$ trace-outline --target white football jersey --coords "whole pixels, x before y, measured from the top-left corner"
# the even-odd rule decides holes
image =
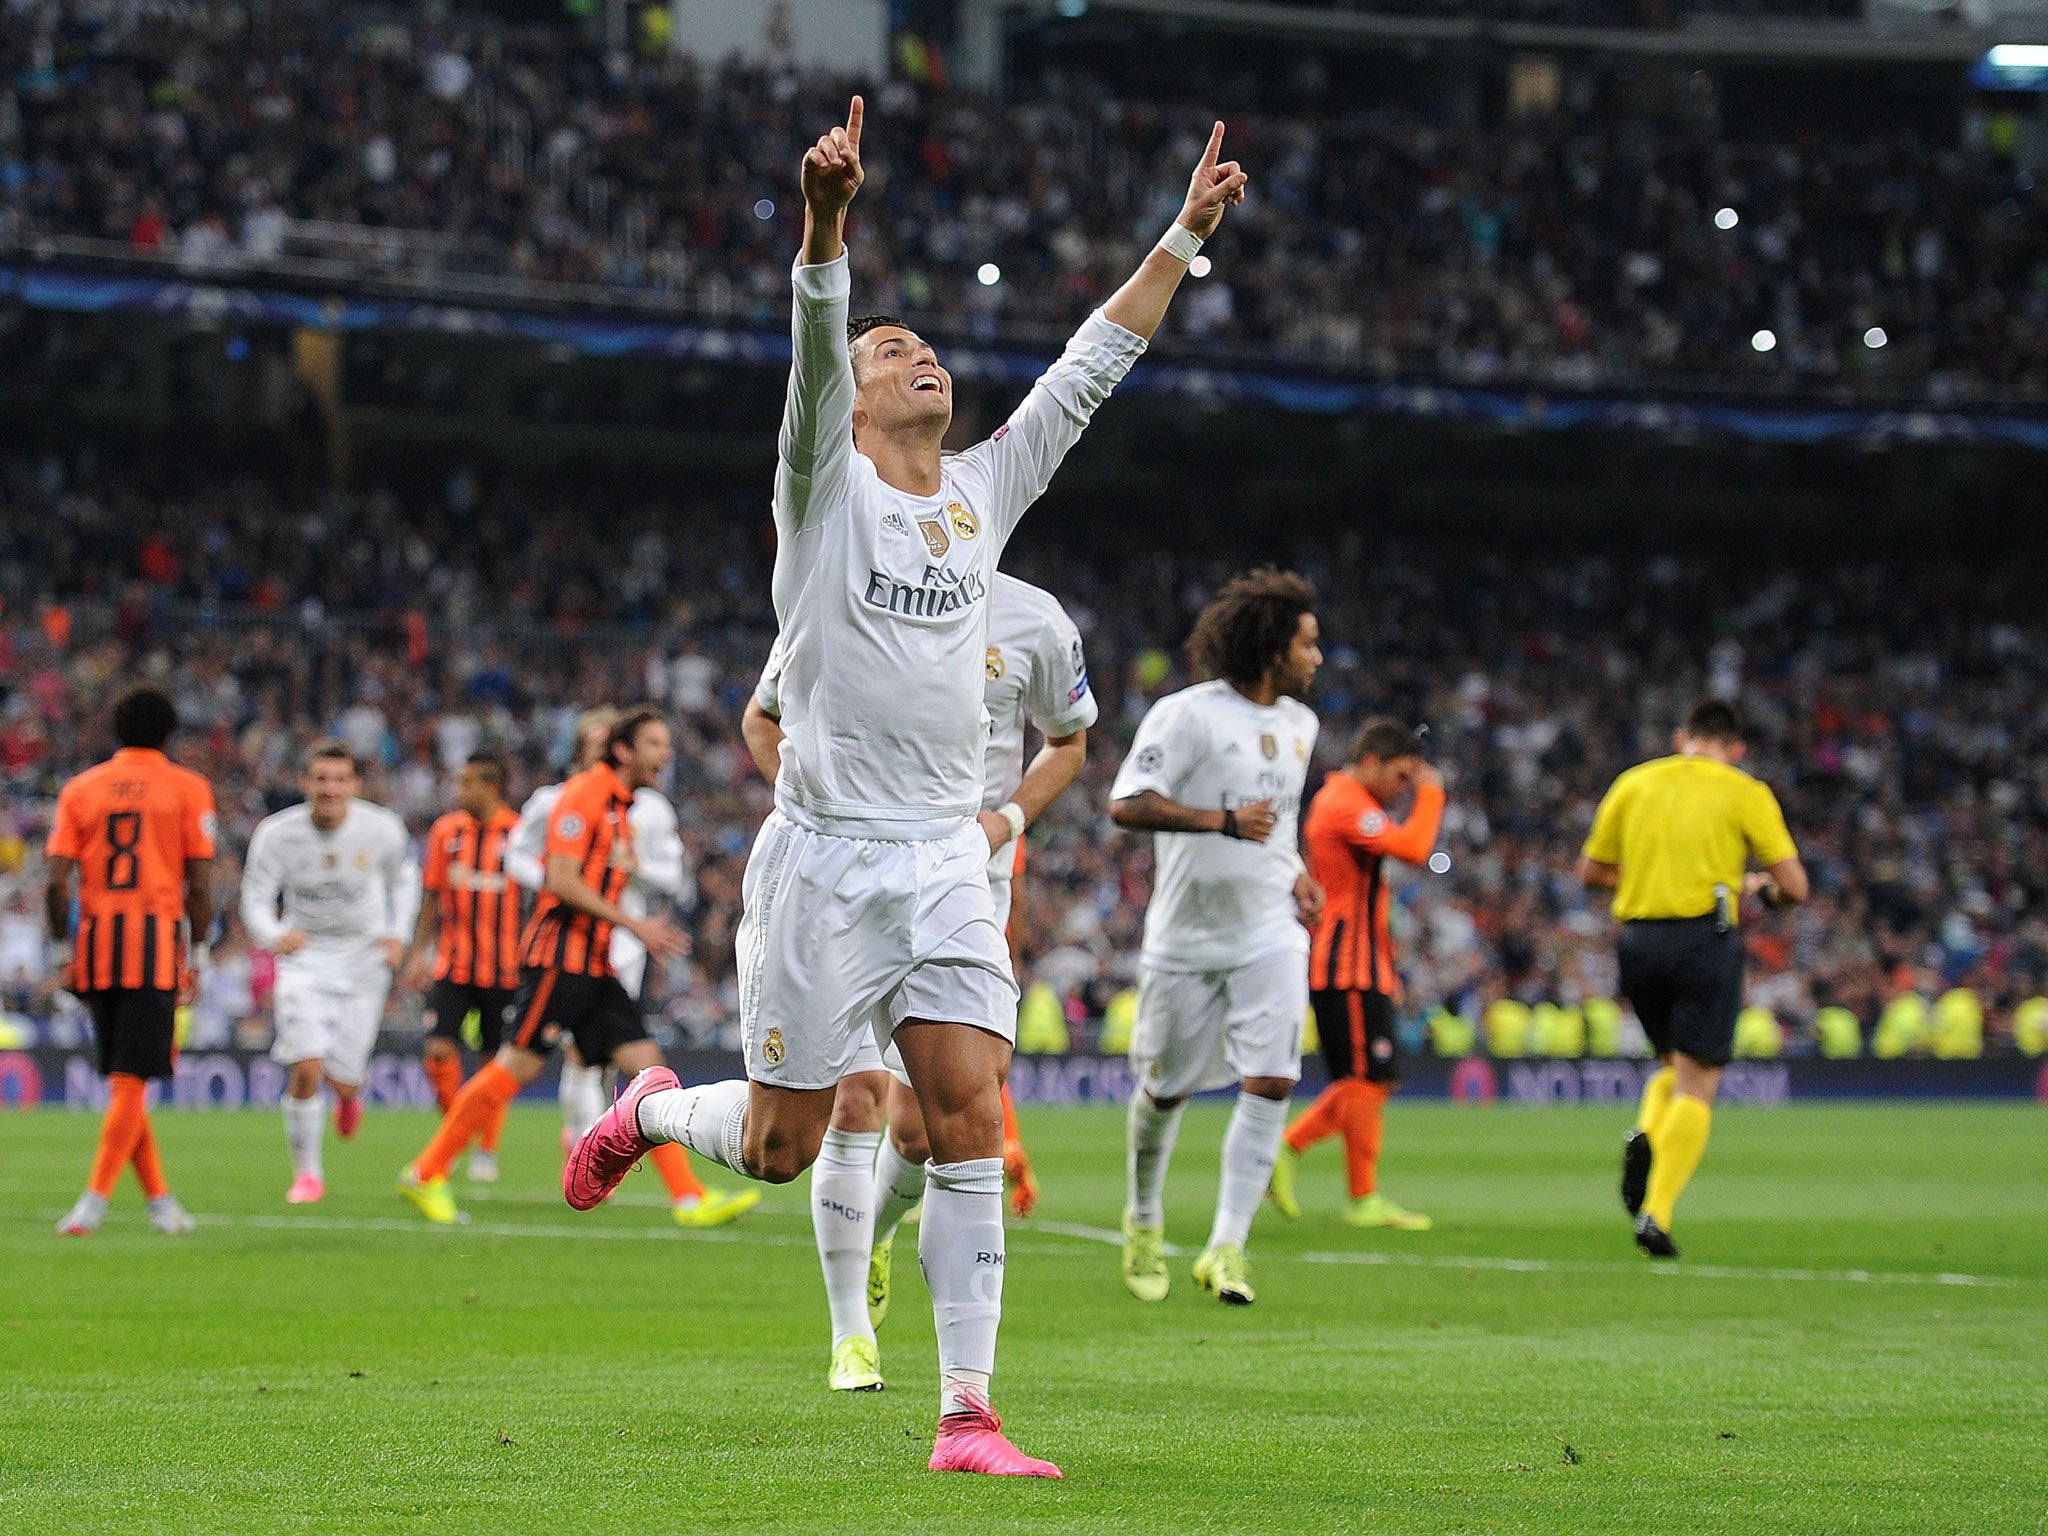
[[[504,850],[504,866],[507,873],[515,882],[529,890],[538,892],[546,885],[544,860],[548,822],[563,787],[560,782],[535,788],[522,808],[518,820]]]
[[[982,810],[994,810],[1013,797],[1024,776],[1027,725],[1035,725],[1047,737],[1066,736],[1095,724],[1099,710],[1090,686],[1078,628],[1050,593],[1005,573],[997,572],[990,597],[988,645],[985,660],[984,708],[988,724],[983,766]],[[782,646],[779,636],[753,693],[763,711],[779,720]],[[1007,845],[991,855],[991,878],[1008,878],[1016,857],[1014,848]]]
[[[373,947],[378,939],[409,939],[421,900],[419,871],[409,857],[409,835],[402,819],[390,809],[356,798],[335,828],[326,831],[314,825],[310,805],[301,803],[261,820],[251,838],[244,867],[240,907],[241,921],[256,945],[271,950],[288,930],[303,932],[309,941],[293,955],[278,957],[279,975],[303,976],[324,985],[358,987],[385,962]]]
[[[1160,970],[1207,971],[1230,969],[1287,949],[1307,955],[1309,936],[1298,920],[1292,891],[1296,882],[1301,798],[1318,731],[1316,715],[1304,705],[1284,696],[1268,707],[1254,703],[1225,681],[1198,684],[1161,699],[1149,709],[1114,782],[1111,799],[1126,798],[1148,790],[1195,809],[1233,809],[1270,799],[1278,820],[1265,844],[1211,834],[1156,832],[1154,882],[1144,930],[1142,963]]]
[[[644,786],[636,790],[628,819],[636,868],[618,905],[632,917],[646,917],[658,903],[686,899],[694,879],[673,806],[659,790]],[[609,953],[614,972],[622,976],[636,975],[647,951],[639,939],[622,927],[613,927]]]
[[[972,449],[943,458],[939,491],[925,498],[889,487],[852,442],[853,378],[846,340],[848,269],[845,257],[828,264],[794,268],[794,357],[780,442],[772,508],[779,536],[772,590],[784,652],[779,691],[785,739],[777,783],[777,805],[790,819],[836,835],[905,840],[948,836],[982,807],[985,736],[983,693],[990,594],[1003,547],[1095,410],[1144,349],[1143,339],[1096,314],[1087,320],[1004,426]]]

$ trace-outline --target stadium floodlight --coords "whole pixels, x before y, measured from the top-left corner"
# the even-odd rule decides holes
[[[1190,263],[1189,270],[1191,276],[1199,279],[1207,276],[1212,269],[1213,264],[1206,255],[1197,254]]]
[[[1446,873],[1450,870],[1452,862],[1448,854],[1440,850],[1431,854],[1428,860],[1428,868],[1434,873],[1441,875]]]
[[[1086,15],[1088,8],[1088,0],[1057,0],[1056,11],[1063,18],[1076,19]]]
[[[1888,335],[1882,327],[1872,326],[1863,333],[1862,339],[1866,347],[1873,350],[1884,347],[1888,341]]]
[[[1736,210],[1731,207],[1723,206],[1714,214],[1713,219],[1716,228],[1725,231],[1735,228],[1739,222],[1739,215]]]
[[[1750,344],[1757,353],[1767,353],[1775,349],[1777,342],[1776,334],[1769,329],[1758,329],[1750,339]]]
[[[998,265],[992,262],[981,264],[976,273],[977,280],[981,285],[989,287],[995,286],[1001,279],[1001,270]]]
[[[1985,57],[1992,67],[2002,69],[2035,69],[2048,68],[2048,45],[2030,44],[2000,44],[1990,48]]]
[[[776,210],[776,206],[773,200],[764,197],[756,201],[752,208],[757,219],[767,221],[773,218]]]

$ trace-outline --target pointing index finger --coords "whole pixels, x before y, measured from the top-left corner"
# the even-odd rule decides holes
[[[1210,170],[1216,166],[1226,125],[1219,119],[1215,123],[1201,160],[1201,169]]]
[[[854,95],[851,101],[845,127],[846,135],[857,152],[859,146],[864,114],[864,102],[862,96]]]

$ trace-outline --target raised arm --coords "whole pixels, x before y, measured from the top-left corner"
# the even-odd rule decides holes
[[[1183,207],[1159,245],[1146,255],[1136,271],[1102,308],[1103,317],[1148,341],[1155,333],[1201,242],[1214,233],[1227,207],[1242,201],[1248,178],[1236,161],[1218,162],[1226,125],[1217,121],[1195,172]]]
[[[793,275],[793,357],[779,446],[774,514],[786,533],[812,522],[816,511],[830,507],[830,494],[841,483],[853,456],[852,425],[854,382],[846,337],[849,279],[843,239],[846,211],[863,178],[858,149],[865,106],[855,95],[844,127],[834,127],[806,153],[800,170],[805,212],[803,248]]]

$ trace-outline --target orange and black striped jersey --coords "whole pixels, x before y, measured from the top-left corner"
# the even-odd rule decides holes
[[[550,814],[543,864],[558,854],[575,857],[583,880],[605,900],[617,905],[626,890],[633,865],[631,828],[628,819],[633,797],[609,764],[600,764],[567,780]],[[522,943],[522,964],[575,975],[602,976],[612,974],[609,958],[612,924],[568,906],[543,888]]]
[[[517,987],[519,974],[522,891],[505,872],[505,849],[519,818],[509,807],[502,806],[483,822],[461,810],[442,815],[429,829],[423,875],[423,889],[438,901],[438,920],[434,979],[499,990]]]
[[[206,779],[151,749],[123,748],[107,761],[76,776],[61,789],[46,853],[74,861],[79,875],[74,991],[95,992],[119,988],[174,990],[179,984],[188,861],[213,858],[216,819],[213,793]]]
[[[1389,924],[1391,895],[1381,867],[1387,856],[1418,864],[1427,858],[1439,831],[1446,798],[1441,786],[1419,784],[1408,820],[1395,823],[1366,788],[1347,772],[1332,772],[1312,801],[1305,824],[1308,868],[1326,892],[1326,905],[1313,935],[1310,966],[1311,989],[1376,991],[1398,1000],[1400,987]]]

